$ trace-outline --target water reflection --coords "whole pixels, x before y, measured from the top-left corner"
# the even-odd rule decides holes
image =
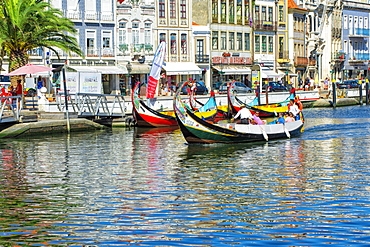
[[[0,204],[3,213],[0,219],[1,231],[0,235],[2,246],[55,245],[88,245],[107,246],[111,245],[168,246],[219,246],[233,244],[245,246],[270,246],[275,244],[293,246],[348,245],[369,244],[369,153],[369,123],[359,114],[354,118],[322,118],[322,111],[308,110],[306,130],[301,137],[285,140],[278,140],[267,143],[227,145],[187,145],[178,129],[117,129],[106,131],[34,138],[27,140],[8,140],[0,144],[2,157],[0,170],[2,198]]]

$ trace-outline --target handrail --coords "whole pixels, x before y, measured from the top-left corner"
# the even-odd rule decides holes
[[[9,121],[19,121],[20,119],[20,114],[22,109],[23,103],[22,96],[11,96],[7,97],[0,97],[0,122]]]
[[[71,106],[71,111],[77,113],[79,117],[124,117],[126,112],[125,101],[124,96],[120,95],[103,94],[85,93],[81,93],[71,94],[67,93],[67,98],[68,106]],[[58,91],[56,99],[60,111],[65,111],[65,100],[64,91]]]

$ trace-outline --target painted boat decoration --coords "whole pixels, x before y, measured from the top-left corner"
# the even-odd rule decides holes
[[[140,88],[145,83],[139,82],[135,86],[132,94],[133,114],[138,127],[156,127],[177,126],[177,122],[174,110],[155,109],[152,104],[148,103],[156,100],[151,99],[146,102],[140,97]],[[215,95],[211,93],[211,96],[206,103],[198,108],[190,108],[197,116],[205,120],[215,120],[219,112],[216,104]],[[186,102],[189,107],[191,98],[184,100],[184,104]]]
[[[166,110],[154,109],[145,102],[140,97],[140,87],[144,84],[141,82],[137,82],[135,86],[132,94],[133,114],[137,124],[137,126],[142,127],[158,127],[173,126],[177,126],[177,121],[175,117],[175,114],[173,110]]]
[[[223,123],[218,123],[216,124],[212,122],[204,120],[195,115],[191,108],[185,104],[180,95],[181,89],[175,94],[174,107],[179,126],[185,139],[189,143],[236,143],[259,142],[264,142],[275,139],[288,138],[299,135],[303,129],[304,123],[303,115],[300,120],[284,124],[251,125],[249,124]]]
[[[291,96],[290,96],[284,101],[279,103],[262,105],[258,105],[258,99],[257,97],[252,101],[248,103],[245,103],[236,96],[234,92],[234,83],[232,82],[229,87],[228,90],[227,96],[228,98],[229,110],[232,115],[236,114],[240,109],[240,105],[246,105],[246,106],[252,113],[253,114],[257,111],[259,111],[260,115],[260,117],[275,117],[280,112],[286,112],[290,109],[288,109],[288,104]]]

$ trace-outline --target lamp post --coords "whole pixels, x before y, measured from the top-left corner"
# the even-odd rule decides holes
[[[129,87],[131,88],[131,92],[132,94],[133,87],[131,83],[131,75],[130,75],[132,71],[132,66],[130,62],[129,60],[126,66],[128,73],[128,79]]]

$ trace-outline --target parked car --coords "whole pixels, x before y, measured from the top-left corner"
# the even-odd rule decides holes
[[[347,89],[354,88],[358,88],[360,87],[359,80],[355,79],[350,79],[352,80],[346,80],[342,82],[338,83],[337,82],[337,87],[340,89]]]
[[[264,83],[262,87],[263,91],[266,91],[266,88],[268,88],[268,92],[280,92],[289,91],[287,87],[283,86],[281,83],[273,81],[269,81],[269,83],[268,84]]]
[[[251,93],[252,91],[252,89],[248,87],[244,84],[240,82],[234,82],[234,92],[237,93]],[[219,93],[227,93],[228,87],[228,83],[231,83],[229,82],[225,82],[220,86],[219,91]]]
[[[195,95],[204,95],[208,94],[208,90],[207,87],[206,87],[202,85],[197,82],[196,85],[195,91]],[[182,90],[181,94],[187,94],[187,88],[189,87],[185,86],[187,87],[183,87]]]

